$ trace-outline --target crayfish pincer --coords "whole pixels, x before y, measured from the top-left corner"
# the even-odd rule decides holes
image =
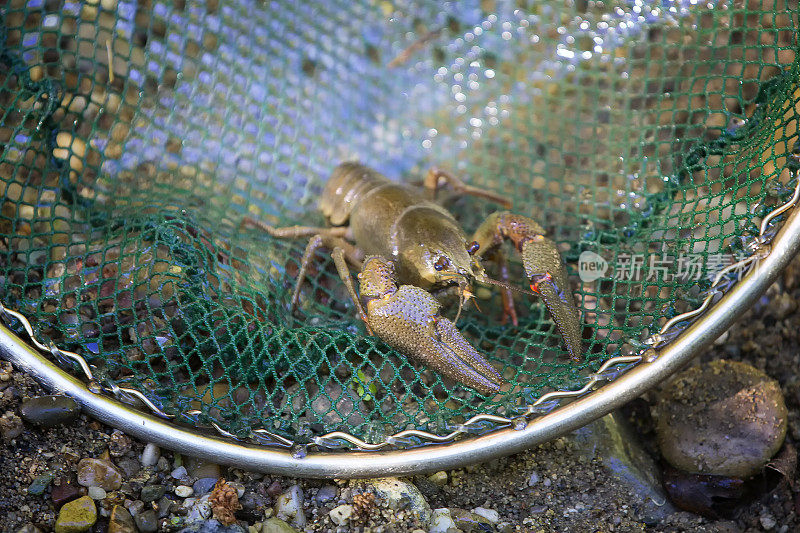
[[[503,319],[518,323],[511,292],[530,292],[510,284],[501,244],[509,239],[520,253],[531,290],[541,296],[563,339],[570,359],[579,360],[582,352],[579,313],[575,307],[563,261],[554,242],[544,236],[544,231],[533,219],[507,211],[495,212],[483,222],[469,240],[452,214],[434,201],[437,190],[447,183],[458,193],[483,197],[510,209],[511,203],[504,197],[466,184],[451,174],[434,168],[427,173],[422,190],[394,182],[373,170],[358,163],[348,162],[337,166],[325,187],[320,204],[322,213],[331,227],[298,226],[277,228],[249,219],[244,220],[279,238],[311,237],[302,258],[291,302],[292,310],[296,307],[310,261],[319,247],[330,249],[339,274],[369,331],[400,352],[486,395],[498,393],[504,382],[497,370],[468,342],[455,326],[465,300],[473,296],[470,290],[473,281],[503,288]],[[435,296],[454,290],[459,294],[459,308],[454,322],[440,314],[441,305]],[[488,278],[481,259],[497,262],[502,280]],[[359,291],[354,288],[348,263],[358,269]]]

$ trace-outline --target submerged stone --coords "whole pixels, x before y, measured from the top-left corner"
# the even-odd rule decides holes
[[[80,412],[80,407],[75,400],[67,396],[51,395],[46,395],[32,398],[23,402],[20,408],[20,414],[25,421],[43,428],[48,428],[69,423],[75,420]]]
[[[786,435],[788,414],[779,384],[761,371],[747,364],[731,361],[719,360],[700,366],[691,368],[679,374],[663,389],[653,413],[657,421],[657,433],[659,445],[664,458],[675,467],[690,473],[721,475],[743,478],[748,478],[758,473],[781,446]]]
[[[579,429],[569,437],[578,452],[585,457],[600,460],[607,471],[628,488],[630,492],[639,496],[637,505],[639,517],[646,523],[656,523],[675,511],[669,503],[662,487],[658,468],[655,462],[645,450],[625,420],[617,413],[611,413]],[[545,477],[544,484],[550,480]],[[534,483],[538,482],[538,474]]]

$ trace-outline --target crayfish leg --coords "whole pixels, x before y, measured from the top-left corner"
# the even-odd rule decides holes
[[[463,195],[470,195],[486,199],[501,205],[507,209],[511,209],[512,205],[512,201],[508,198],[488,190],[472,186],[466,183],[455,175],[433,166],[427,173],[423,183],[431,200],[435,200],[436,193],[440,188],[442,182],[446,182],[454,189],[456,193]]]
[[[505,325],[510,320],[513,326],[518,326],[518,318],[514,304],[513,291],[507,288],[501,288],[502,308],[501,325]],[[487,259],[497,264],[500,278],[503,282],[508,283],[510,278],[509,273],[508,266],[505,255],[501,249],[497,248],[487,255]]]
[[[361,267],[360,252],[356,247],[341,238],[316,233],[308,242],[300,262],[300,266],[291,300],[291,310],[294,311],[298,307],[301,287],[307,275],[308,268],[317,250],[323,247],[331,250],[331,254],[340,277],[344,283],[351,297],[358,308],[362,318],[366,321],[366,316],[360,304],[354,288],[347,263],[348,261],[356,267]]]

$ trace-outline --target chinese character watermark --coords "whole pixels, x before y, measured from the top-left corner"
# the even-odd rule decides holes
[[[707,254],[699,253],[690,254],[682,253],[676,257],[665,254],[640,254],[622,253],[617,255],[612,267],[609,261],[595,252],[585,251],[580,255],[578,264],[580,279],[586,283],[605,277],[610,270],[612,279],[619,281],[651,281],[656,282],[685,281],[699,281],[704,278],[714,281],[719,274],[728,269],[726,273],[739,280],[749,269],[758,267],[758,259],[745,261],[748,257],[744,252]]]

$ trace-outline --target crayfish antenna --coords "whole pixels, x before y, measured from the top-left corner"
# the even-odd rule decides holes
[[[465,296],[464,295],[466,291],[467,290],[462,288],[460,292],[459,299],[459,304],[457,313],[455,318],[453,321],[453,323],[457,324],[461,314],[465,300]]]

